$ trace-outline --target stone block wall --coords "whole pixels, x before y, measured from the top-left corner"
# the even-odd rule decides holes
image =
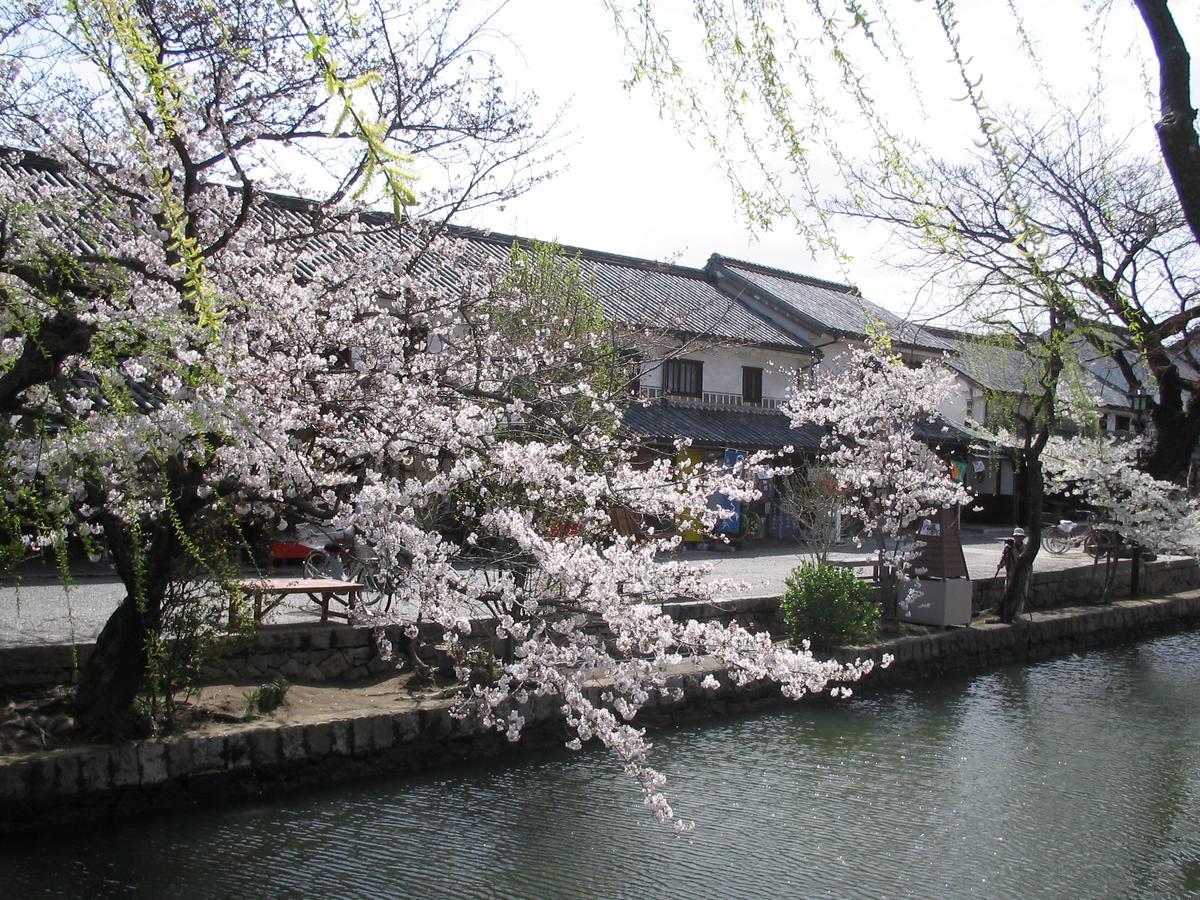
[[[499,733],[484,729],[477,720],[453,717],[449,699],[398,703],[396,711],[289,723],[244,723],[219,726],[210,732],[108,746],[89,746],[0,759],[0,834],[50,827],[62,823],[131,815],[228,798],[258,796],[382,772],[401,772],[556,744],[566,738],[556,697],[533,699],[520,710],[531,725],[520,743],[511,744]],[[1067,609],[1039,614],[1033,622],[942,631],[844,651],[845,658],[895,656],[892,667],[871,673],[860,691],[955,671],[981,670],[1002,662],[1034,659],[1200,625],[1200,591],[1161,599],[1119,602],[1106,607]],[[777,687],[760,682],[737,688],[711,659],[694,659],[672,667],[668,685],[684,692],[679,704],[658,697],[638,718],[649,723],[676,723],[777,701]],[[599,680],[587,688],[594,703],[608,685]],[[709,691],[700,685],[705,675],[714,673],[720,686]]]
[[[38,688],[59,684],[70,684],[74,682],[76,673],[87,661],[95,647],[91,642],[74,645],[66,644],[0,648],[0,697],[11,691]]]
[[[267,626],[248,636],[231,638],[221,642],[202,668],[200,681],[262,681],[281,675],[294,680],[322,681],[343,679],[359,680],[386,670],[390,666],[379,658],[372,633],[366,629],[324,624],[296,626]]]
[[[676,621],[696,620],[701,622],[716,621],[727,623],[735,620],[747,629],[777,631],[781,625],[779,609],[780,596],[763,596],[759,597],[710,600],[683,600],[663,605],[663,612]]]
[[[387,670],[390,664],[380,659],[371,630],[340,624],[316,624],[266,626],[249,636],[226,639],[203,669],[202,681],[262,682],[280,674],[294,681],[360,680]],[[0,648],[0,694],[71,682],[92,651],[90,644]],[[735,620],[747,628],[783,634],[778,597],[760,597],[696,601],[682,600],[664,605],[663,610],[674,619],[729,622]],[[1030,609],[1040,610],[1096,601],[1102,584],[1103,566],[1093,569],[1081,568],[1035,574]],[[1142,564],[1141,594],[1162,595],[1200,587],[1200,564],[1191,559],[1171,559]],[[984,579],[973,582],[974,609],[994,608],[1003,590],[1003,579]],[[502,649],[495,638],[494,621],[472,620],[471,642],[498,652]],[[441,638],[439,628],[428,623],[422,626],[422,642],[427,661],[435,665],[440,661],[434,647]],[[1131,564],[1120,562],[1111,596],[1115,599],[1128,596]],[[394,645],[400,646],[404,639],[398,627],[385,632]]]
[[[1035,611],[1098,601],[1104,584],[1105,569],[1103,561],[1099,565],[1036,573],[1032,580],[1029,608]],[[1190,558],[1174,558],[1142,563],[1139,579],[1139,596],[1159,596],[1200,587],[1200,563]],[[976,580],[973,584],[973,606],[975,610],[995,608],[1003,595],[1004,581],[1003,577]],[[1132,566],[1128,559],[1118,562],[1109,599],[1115,600],[1128,598],[1130,590]]]

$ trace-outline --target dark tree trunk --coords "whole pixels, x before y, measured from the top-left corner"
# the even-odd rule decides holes
[[[1002,621],[1009,623],[1014,622],[1022,613],[1027,605],[1030,582],[1034,562],[1040,549],[1042,509],[1044,496],[1042,467],[1039,452],[1026,451],[1024,455],[1023,503],[1025,515],[1024,526],[1027,535],[1023,545],[1015,555],[1015,564],[1005,586],[1005,592],[997,612]]]
[[[1156,478],[1182,484],[1187,476],[1193,452],[1200,438],[1200,395],[1185,393],[1186,387],[1175,365],[1171,364],[1155,371],[1160,391],[1151,416],[1154,428],[1154,439],[1150,454],[1146,462],[1146,471]]]
[[[1190,103],[1190,59],[1187,48],[1168,7],[1167,0],[1134,0],[1152,41],[1159,66],[1160,119],[1155,125],[1163,158],[1169,171],[1185,216],[1196,241],[1200,244],[1200,144],[1195,127],[1196,111]]]
[[[1155,123],[1161,154],[1169,172],[1184,215],[1196,242],[1200,244],[1200,140],[1195,127],[1197,112],[1192,105],[1190,91],[1191,62],[1187,47],[1170,11],[1167,0],[1134,0],[1151,39],[1159,66],[1159,120]],[[1200,403],[1194,395],[1186,404],[1178,371],[1163,353],[1159,360],[1149,359],[1159,385],[1159,401],[1152,415],[1157,436],[1145,468],[1156,478],[1181,483],[1186,479],[1192,453],[1200,437]]]
[[[170,524],[161,525],[144,547],[136,547],[125,524],[110,518],[105,524],[106,540],[116,569],[126,588],[127,595],[101,631],[92,654],[81,673],[75,703],[76,716],[87,733],[109,735],[121,729],[136,698],[147,666],[147,639],[160,631],[162,603],[169,577],[171,559],[180,549]]]
[[[147,621],[151,618],[151,603],[147,597],[145,614],[139,608],[139,603],[130,593],[108,620],[97,640],[94,651],[83,670],[76,696],[76,712],[81,725],[87,733],[112,734],[126,717],[136,698],[147,663],[147,637],[153,632]]]
[[[884,616],[889,619],[896,619],[898,615],[898,600],[899,574],[885,564],[886,554],[885,534],[882,526],[876,528],[875,538],[877,542],[877,558],[875,567],[878,574]]]

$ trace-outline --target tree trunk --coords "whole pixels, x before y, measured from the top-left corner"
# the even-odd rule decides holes
[[[88,733],[111,735],[125,719],[136,698],[147,663],[147,638],[151,630],[147,623],[152,605],[147,597],[147,613],[142,612],[134,595],[130,592],[108,620],[97,640],[94,651],[82,671],[75,702],[76,712],[81,726]]]
[[[892,568],[885,564],[886,550],[884,529],[880,526],[876,529],[877,553],[876,567],[878,574],[883,610],[886,618],[895,619],[898,615],[898,579],[897,574]]]
[[[1193,452],[1200,438],[1200,395],[1185,393],[1185,386],[1175,365],[1171,364],[1155,373],[1158,381],[1159,395],[1152,412],[1154,439],[1150,454],[1146,462],[1146,471],[1155,478],[1182,484],[1186,480]]]
[[[1020,550],[1016,552],[1013,570],[1006,583],[1005,592],[998,611],[1001,620],[1008,623],[1014,622],[1024,610],[1027,603],[1033,565],[1040,549],[1042,511],[1044,495],[1042,469],[1040,453],[1034,454],[1027,451],[1025,455],[1023,493],[1026,539]]]
[[[1190,59],[1186,45],[1168,7],[1167,0],[1134,0],[1151,38],[1159,65],[1160,120],[1155,125],[1162,155],[1172,179],[1186,219],[1196,240],[1200,244],[1200,144],[1195,127],[1196,110],[1190,104]]]
[[[144,548],[136,547],[126,526],[111,519],[105,523],[106,540],[116,569],[126,588],[126,597],[106,623],[98,638],[93,652],[81,673],[75,703],[76,716],[86,732],[108,736],[122,728],[137,696],[147,664],[147,639],[160,630],[162,604],[169,576],[170,561],[179,548],[169,524],[159,529]],[[135,556],[140,552],[144,554],[139,562]]]

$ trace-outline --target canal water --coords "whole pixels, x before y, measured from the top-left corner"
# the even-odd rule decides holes
[[[677,810],[698,823],[693,833],[679,838],[649,818],[632,784],[602,752],[557,753],[412,777],[383,778],[267,802],[183,813],[0,844],[0,896],[606,897],[1152,897],[1200,895],[1200,631],[1135,645],[834,702],[812,703],[658,734],[655,760],[671,777],[669,792]]]

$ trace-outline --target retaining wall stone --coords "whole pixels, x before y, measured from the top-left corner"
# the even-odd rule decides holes
[[[521,710],[530,724],[520,744],[513,744],[473,719],[457,719],[450,715],[450,699],[410,703],[394,712],[281,724],[273,722],[230,724],[215,732],[117,745],[62,749],[22,756],[0,757],[0,833],[39,829],[64,823],[125,816],[228,798],[262,795],[387,771],[405,771],[559,743],[566,737],[557,699],[533,699]],[[895,657],[891,667],[873,672],[856,689],[869,690],[946,673],[980,670],[1005,662],[1036,659],[1200,625],[1200,590],[1162,598],[1118,602],[1106,607],[1063,609],[1040,613],[1015,625],[979,625],[839,651],[840,659]],[[778,687],[761,681],[738,688],[711,658],[685,661],[671,670],[668,685],[683,691],[683,701],[654,700],[639,718],[651,724],[668,725],[778,701]],[[720,686],[708,691],[699,685],[705,674],[715,674]],[[586,690],[596,700],[607,685],[598,681]]]
[[[201,671],[200,682],[264,682],[280,674],[292,680],[321,681],[360,680],[387,670],[390,665],[379,658],[372,630],[340,624],[266,626],[251,635],[223,640]],[[77,671],[92,653],[93,644],[0,648],[0,697],[9,692],[73,683]],[[662,610],[677,620],[734,621],[750,629],[783,633],[778,596],[670,602]],[[1095,600],[1103,583],[1103,565],[1034,574],[1029,609],[1041,611]],[[1196,560],[1172,558],[1142,564],[1141,593],[1145,596],[1159,596],[1200,587],[1200,565]],[[992,578],[973,581],[973,607],[978,610],[996,607],[1003,590],[1003,578]],[[493,621],[473,619],[471,640],[490,649],[498,649]],[[1130,561],[1120,562],[1115,576],[1112,597],[1123,597],[1129,594]],[[422,625],[422,640],[427,649],[441,640],[436,626]],[[385,632],[394,645],[404,641],[399,627]],[[426,660],[437,664],[435,654]]]

